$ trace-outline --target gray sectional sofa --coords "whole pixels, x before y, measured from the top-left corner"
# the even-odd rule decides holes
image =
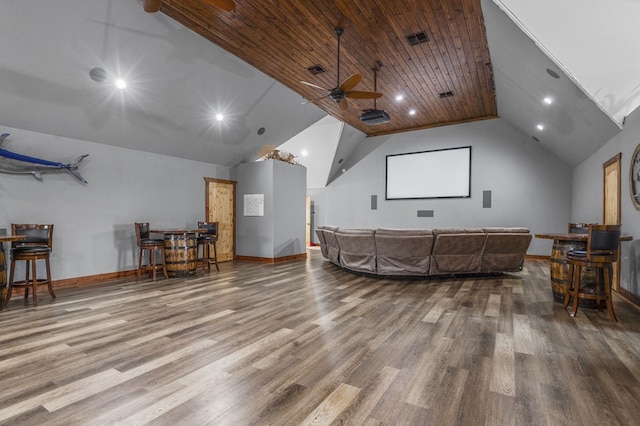
[[[520,227],[498,228],[453,228],[428,230],[410,229],[345,229],[327,225],[317,226],[316,232],[323,256],[336,265],[351,271],[373,275],[390,276],[433,276],[488,273],[515,272],[520,270],[532,237],[528,228]]]

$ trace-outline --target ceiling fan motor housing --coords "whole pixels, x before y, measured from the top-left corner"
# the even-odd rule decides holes
[[[336,87],[329,92],[329,95],[334,101],[339,102],[346,96],[346,92],[339,87]]]

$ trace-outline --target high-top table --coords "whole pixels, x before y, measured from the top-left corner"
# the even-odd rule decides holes
[[[4,242],[10,242],[22,240],[27,237],[24,235],[0,235],[0,311],[4,308],[8,291],[8,282],[5,251],[4,250]]]
[[[588,235],[584,233],[542,233],[534,235],[537,238],[554,240],[550,261],[550,274],[553,297],[554,301],[560,303],[564,303],[565,289],[569,279],[568,268],[568,263],[566,259],[566,255],[569,251],[576,250],[586,250],[586,246]],[[596,286],[597,282],[596,274],[592,268],[582,268],[580,279],[581,287],[587,288]],[[595,306],[592,300],[585,299],[580,301],[580,306],[591,307]],[[619,241],[632,241],[632,236],[621,236]]]

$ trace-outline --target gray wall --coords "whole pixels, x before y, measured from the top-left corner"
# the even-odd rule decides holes
[[[636,147],[640,142],[640,110],[636,110],[626,118],[623,131],[612,139],[593,155],[574,169],[573,178],[572,220],[583,222],[602,222],[603,209],[602,205],[603,189],[603,163],[620,153],[622,165],[621,176],[621,220],[623,233],[632,236],[636,239],[640,238],[640,211],[636,210],[631,200],[630,191],[630,164],[633,152]],[[640,239],[635,241],[622,243],[620,286],[640,297]]]
[[[530,139],[501,119],[483,121],[403,133],[390,136],[369,138],[363,143],[378,147],[349,169],[324,189],[308,190],[315,205],[315,225],[332,225],[356,228],[393,227],[398,228],[474,227],[487,226],[527,226],[533,233],[546,232],[564,232],[571,216],[571,185],[572,169]],[[466,199],[385,200],[385,155],[472,145],[472,170],[471,197]],[[552,242],[533,238],[528,254],[550,255]],[[483,208],[483,191],[492,191],[492,208]],[[434,217],[417,217],[417,210],[433,210]],[[377,195],[377,210],[371,210],[371,195]]]
[[[137,267],[137,249],[133,222],[148,221],[152,227],[169,228],[194,227],[205,215],[205,185],[203,177],[232,179],[230,168],[196,161],[186,160],[6,127],[2,127],[2,132],[12,133],[4,145],[4,149],[49,160],[67,163],[80,154],[90,154],[79,169],[89,184],[84,186],[67,173],[44,174],[42,182],[29,175],[0,174],[0,228],[9,228],[11,223],[51,223],[55,224],[52,258],[52,274],[54,279],[72,278],[133,269]]]
[[[276,159],[256,162],[240,164],[235,170],[237,175],[236,230],[236,255],[247,256],[271,259],[305,253],[306,168],[299,165],[292,165]],[[264,194],[264,216],[244,216],[244,198],[245,194]]]

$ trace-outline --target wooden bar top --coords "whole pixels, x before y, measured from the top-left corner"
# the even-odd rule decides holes
[[[0,235],[0,243],[4,242],[8,242],[17,241],[27,238],[26,237],[25,235]]]
[[[588,236],[587,234],[573,233],[539,233],[534,235],[536,238],[557,240],[562,241],[587,241]],[[630,241],[634,238],[628,235],[624,235],[620,237],[620,241]]]

